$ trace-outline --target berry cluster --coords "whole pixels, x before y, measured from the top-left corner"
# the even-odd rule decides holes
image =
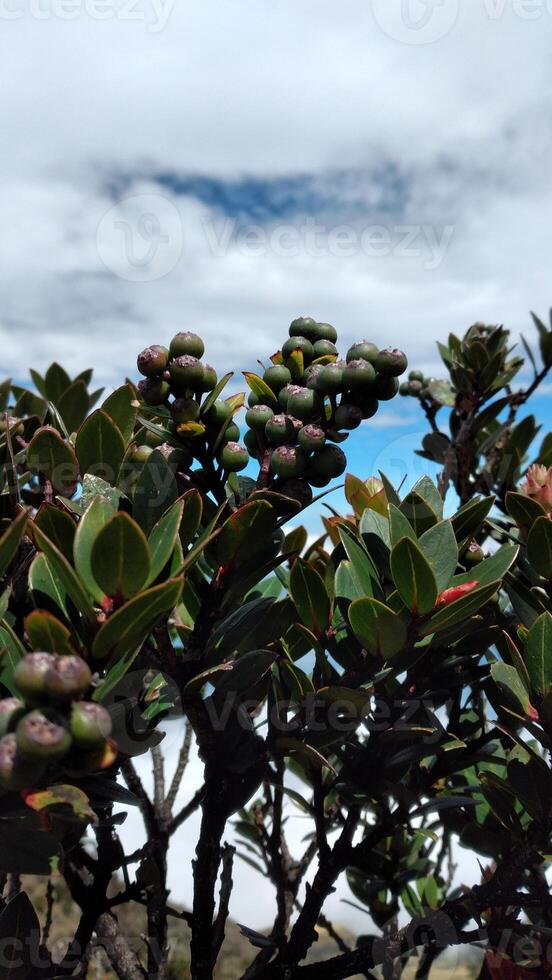
[[[410,396],[425,400],[433,398],[428,387],[434,379],[425,377],[421,371],[413,370],[408,374],[408,380],[400,385],[399,392],[401,396]]]
[[[4,790],[18,790],[36,783],[48,767],[58,765],[63,761],[65,769],[92,770],[103,767],[105,758],[110,756],[113,744],[109,738],[112,728],[110,715],[105,708],[95,702],[83,700],[91,691],[92,676],[89,666],[80,656],[35,652],[25,655],[15,668],[14,681],[19,697],[8,697],[0,701],[0,784]]]

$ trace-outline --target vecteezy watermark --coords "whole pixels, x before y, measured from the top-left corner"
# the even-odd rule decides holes
[[[246,257],[255,258],[270,254],[283,258],[296,258],[303,255],[313,258],[346,258],[362,255],[372,258],[392,257],[402,259],[419,260],[424,269],[433,270],[440,266],[451,244],[455,229],[453,225],[437,226],[430,224],[408,224],[359,226],[346,224],[330,226],[319,223],[312,217],[305,218],[301,224],[285,223],[267,226],[241,223],[236,219],[228,218],[218,221],[210,217],[202,222],[210,253],[216,257],[224,257],[231,248]]]
[[[96,239],[98,254],[107,269],[121,278],[131,282],[149,282],[163,278],[174,269],[182,253],[183,245],[183,232],[180,214],[174,204],[165,196],[157,194],[141,194],[128,197],[114,204],[101,219],[97,229]]]
[[[0,20],[11,21],[18,21],[26,17],[39,21],[59,20],[64,21],[73,21],[83,17],[98,21],[114,20],[143,23],[149,33],[158,33],[164,30],[174,8],[175,0],[0,0]]]
[[[371,0],[373,16],[380,29],[390,38],[409,45],[425,45],[434,43],[449,35],[459,21],[460,7],[460,0]],[[552,13],[552,0],[479,0],[483,12],[491,21],[500,21],[507,14],[512,14],[519,20],[534,21]],[[477,10],[477,5],[474,1],[470,6],[471,10]]]

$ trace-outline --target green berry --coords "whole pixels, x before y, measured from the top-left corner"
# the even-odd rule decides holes
[[[344,453],[338,446],[331,444],[326,444],[321,450],[314,455],[310,467],[313,473],[321,478],[335,478],[340,476],[346,470],[346,457]]]
[[[71,745],[71,736],[65,727],[46,715],[41,710],[34,710],[27,714],[19,722],[16,730],[17,750],[23,757],[45,761],[53,761],[61,758],[68,752]]]
[[[248,398],[248,406],[253,407],[261,403],[261,399],[254,391],[250,391]]]
[[[142,399],[147,405],[152,406],[162,405],[166,403],[171,393],[171,388],[169,383],[162,378],[151,378],[138,383],[138,391]]]
[[[381,374],[393,377],[397,377],[401,375],[406,371],[408,364],[406,356],[402,351],[396,348],[388,348],[379,352],[374,365],[377,371]]]
[[[15,734],[9,733],[0,739],[0,787],[5,790],[13,792],[21,790],[36,783],[42,773],[42,766],[21,758],[18,752],[17,740]]]
[[[303,390],[302,386],[295,384],[288,384],[283,388],[282,388],[278,395],[278,401],[284,412],[287,411],[288,402],[291,395],[292,394]]]
[[[334,395],[343,390],[344,384],[344,366],[342,362],[333,362],[333,363],[323,366],[316,380],[316,390],[323,395]]]
[[[383,401],[391,400],[398,392],[400,386],[396,377],[388,375],[379,374],[376,378],[373,391],[374,396]]]
[[[423,385],[424,380],[424,376],[422,372],[417,370],[411,370],[408,375],[408,381],[414,381],[421,382]]]
[[[306,507],[312,502],[313,496],[311,488],[305,479],[292,479],[284,482],[280,488],[280,492],[287,497],[298,501],[302,507]]]
[[[318,340],[318,335],[316,330],[317,326],[317,322],[311,317],[307,316],[308,317],[299,317],[292,321],[289,330],[289,336],[291,337],[300,336],[312,341]]]
[[[245,415],[245,423],[252,429],[263,432],[268,421],[273,418],[274,414],[273,410],[267,406],[262,404],[258,404],[250,408],[249,408]]]
[[[183,447],[176,448],[165,442],[159,449],[173,473],[182,472],[188,470],[193,461],[193,457],[187,448]]]
[[[311,364],[305,371],[303,377],[303,385],[316,391],[317,382],[324,365],[318,364]]]
[[[355,398],[355,403],[362,413],[362,417],[364,420],[372,418],[377,413],[379,405],[378,399],[372,394],[368,393],[367,394],[359,393]]]
[[[225,445],[219,455],[219,459],[226,471],[231,472],[238,472],[246,468],[249,462],[249,455],[246,448],[237,442],[231,441]]]
[[[303,355],[303,362],[306,367],[312,360],[314,356],[313,346],[310,340],[305,337],[299,336],[294,336],[289,339],[283,344],[281,352],[284,360],[286,360],[296,351],[300,351]]]
[[[154,345],[143,350],[137,357],[137,366],[140,373],[148,378],[154,377],[163,374],[168,365],[169,357],[169,352],[165,347]]]
[[[141,465],[145,464],[153,452],[153,448],[147,445],[143,445],[138,447],[133,451],[131,455],[131,462],[137,465]]]
[[[45,695],[45,682],[46,674],[55,663],[56,659],[55,655],[47,652],[33,652],[25,655],[18,663],[14,671],[14,684],[23,698],[32,702],[42,699]]]
[[[164,438],[156,433],[146,429],[144,436],[144,444],[149,447],[153,449],[159,448],[160,446],[164,444]]]
[[[360,408],[352,404],[342,403],[337,409],[335,413],[334,419],[337,430],[351,430],[355,429],[361,424],[362,418],[362,412]]]
[[[375,380],[376,374],[374,367],[369,361],[360,358],[355,360],[349,361],[343,372],[343,381],[346,388],[352,391],[364,390],[365,391],[369,390]]]
[[[261,434],[260,432],[251,429],[245,432],[243,441],[246,449],[247,449],[250,456],[256,459],[260,458],[261,452],[260,438]]]
[[[379,353],[379,350],[377,346],[368,340],[363,340],[356,343],[348,350],[346,357],[347,362],[355,361],[359,359],[369,361],[370,363],[374,363]]]
[[[91,671],[88,665],[82,657],[75,655],[57,656],[53,665],[48,669],[45,676],[44,687],[47,697],[56,701],[65,702],[82,697],[90,688],[92,677]]]
[[[320,449],[325,444],[325,435],[324,430],[317,426],[310,424],[302,427],[298,434],[298,443],[305,452],[310,453]]]
[[[315,327],[316,333],[316,340],[319,341],[323,340],[325,341],[329,341],[334,344],[337,340],[337,330],[330,324],[322,322],[317,322]]]
[[[306,467],[306,461],[304,453],[300,447],[288,445],[286,446],[280,446],[273,451],[271,462],[273,472],[276,476],[286,479],[296,478],[302,475]]]
[[[314,355],[315,358],[319,358],[329,356],[337,356],[338,352],[336,347],[330,340],[321,339],[316,341],[313,347]]]
[[[194,390],[198,393],[204,393],[212,391],[215,387],[218,380],[216,371],[212,366],[206,363],[202,363],[202,369],[203,371],[201,380],[196,385]]]
[[[190,332],[180,332],[173,337],[170,346],[170,354],[171,358],[178,358],[184,355],[189,355],[199,359],[203,356],[205,348],[203,341],[197,334]]]
[[[469,545],[464,555],[464,563],[467,569],[473,567],[481,563],[485,557],[482,549],[478,542],[474,540]]]
[[[309,422],[319,417],[322,411],[323,406],[322,401],[317,392],[309,388],[301,388],[290,393],[287,403],[287,410],[289,414],[303,422]]]
[[[264,372],[263,379],[266,384],[275,392],[277,393],[288,384],[292,381],[290,370],[283,365],[273,365]]]
[[[112,728],[112,722],[110,714],[102,705],[92,702],[81,701],[73,704],[71,712],[70,731],[74,742],[77,747],[88,750],[99,748],[111,734]]]
[[[414,379],[406,383],[408,388],[408,393],[413,396],[417,396],[420,395],[423,389],[423,382]]]
[[[265,428],[265,434],[267,439],[272,445],[277,446],[288,444],[294,441],[295,431],[293,424],[290,418],[284,414],[274,415],[274,416],[267,421]]]
[[[190,389],[194,391],[197,385],[201,385],[203,378],[203,367],[200,361],[192,355],[182,355],[172,361],[169,368],[172,382],[174,387],[178,393],[184,392]]]
[[[215,430],[219,430],[225,422],[231,418],[232,412],[231,406],[226,402],[222,400],[216,400],[208,411],[205,416],[205,421],[209,427]]]
[[[237,424],[233,422],[230,422],[224,431],[223,438],[224,442],[235,442],[239,440],[240,436],[240,430]]]
[[[200,415],[200,408],[198,403],[195,399],[189,398],[178,398],[171,404],[171,412],[174,422],[178,424],[189,422],[198,422]]]
[[[409,382],[404,382],[400,384],[399,390],[399,394],[404,397],[411,395]]]
[[[14,722],[25,708],[24,702],[18,698],[14,697],[10,697],[0,700],[0,737],[6,734]]]

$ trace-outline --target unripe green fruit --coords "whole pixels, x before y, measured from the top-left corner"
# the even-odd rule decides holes
[[[355,403],[362,413],[362,418],[365,420],[373,417],[377,413],[379,405],[378,399],[373,394],[365,394],[359,393],[355,398]]]
[[[377,371],[382,374],[397,377],[406,371],[408,364],[406,355],[400,350],[396,348],[388,348],[379,352],[374,365]]]
[[[138,447],[132,452],[131,456],[131,460],[134,464],[138,465],[142,465],[146,463],[153,451],[153,448],[147,445],[143,445]]]
[[[153,449],[157,449],[164,444],[164,438],[161,436],[147,429],[144,436],[144,444],[149,447]]]
[[[368,340],[363,340],[356,343],[348,350],[346,357],[347,362],[349,362],[360,359],[365,360],[371,363],[374,363],[379,353],[379,350],[377,346]]]
[[[334,395],[343,390],[344,384],[344,367],[342,362],[334,362],[324,366],[316,380],[316,391],[324,395]]]
[[[171,388],[169,382],[161,378],[151,378],[138,383],[138,391],[145,404],[151,406],[155,406],[165,404],[171,393]]]
[[[232,410],[229,404],[221,400],[216,400],[208,411],[205,416],[205,421],[210,428],[217,430],[232,416]]]
[[[325,442],[325,433],[320,427],[310,424],[302,427],[298,434],[298,444],[308,453],[321,449]]]
[[[317,392],[309,388],[302,388],[291,393],[287,402],[287,410],[289,414],[303,422],[309,422],[319,417],[322,411],[323,405],[322,401]]]
[[[194,390],[198,393],[204,393],[212,391],[215,387],[218,380],[216,371],[212,366],[203,362],[202,367],[203,371],[201,380],[196,385]]]
[[[312,317],[306,316],[308,317],[300,317],[293,320],[289,328],[289,336],[292,337],[298,336],[306,338],[312,341],[318,340],[318,335],[316,331],[317,323]]]
[[[424,382],[424,376],[422,372],[417,370],[413,370],[409,372],[408,377],[408,381],[418,381],[422,383]]]
[[[52,761],[62,758],[69,750],[71,746],[71,735],[64,726],[48,717],[41,710],[34,710],[22,718],[17,725],[16,736],[18,752],[26,758],[47,761]]]
[[[411,395],[409,382],[404,382],[400,384],[399,390],[399,394],[404,397]]]
[[[343,403],[337,409],[334,417],[335,425],[338,430],[354,430],[361,424],[362,418],[362,411],[355,405]]]
[[[303,390],[302,385],[293,384],[289,384],[282,388],[278,395],[278,401],[285,413],[287,410],[288,402],[290,397],[294,392],[298,392]]]
[[[15,734],[9,733],[0,739],[0,787],[7,791],[15,792],[33,784],[42,774],[42,766],[21,758],[18,752],[17,740]]]
[[[315,342],[313,349],[315,358],[318,358],[328,356],[337,356],[338,351],[334,344],[330,340],[320,339]]]
[[[92,702],[81,701],[73,704],[71,712],[70,730],[75,746],[88,750],[99,748],[111,734],[112,728],[112,722],[110,714],[102,705]]]
[[[264,372],[263,379],[266,384],[271,388],[271,390],[277,393],[288,384],[292,381],[290,370],[283,365],[273,365]]]
[[[322,322],[317,322],[315,328],[317,341],[321,340],[330,341],[331,343],[335,343],[337,339],[337,332],[334,326],[330,324]]]
[[[295,430],[292,421],[287,415],[280,414],[274,416],[266,422],[265,433],[267,439],[272,445],[277,446],[288,444],[295,441]]]
[[[324,366],[320,364],[313,364],[308,367],[304,373],[303,378],[303,385],[311,389],[316,390],[316,385]]]
[[[171,406],[171,412],[174,422],[178,424],[189,422],[197,422],[200,416],[200,408],[198,403],[195,399],[189,398],[177,398]]]
[[[203,341],[197,334],[190,332],[180,332],[174,336],[170,344],[170,354],[171,358],[178,358],[184,355],[189,355],[199,359],[203,356],[205,348]]]
[[[313,496],[311,488],[305,479],[292,479],[284,482],[280,488],[280,492],[284,495],[299,502],[302,507],[306,507],[312,502]]]
[[[201,384],[203,377],[203,367],[198,359],[191,355],[182,355],[172,361],[169,368],[172,382],[178,392],[184,392],[189,389],[195,390],[196,386]]]
[[[157,345],[153,345],[143,350],[137,357],[137,366],[140,373],[148,378],[154,377],[162,374],[165,370],[167,366],[169,358],[169,351],[164,347]]]
[[[237,442],[240,437],[240,430],[237,424],[233,422],[230,422],[224,431],[223,438],[224,442]]]
[[[91,671],[84,659],[76,655],[65,655],[56,658],[54,663],[47,671],[45,676],[44,687],[47,697],[53,700],[64,702],[70,701],[83,696],[90,688],[92,677]]]
[[[231,441],[225,445],[219,455],[219,459],[225,469],[229,472],[238,472],[246,468],[249,462],[249,455],[246,448],[242,445],[236,442]]]
[[[0,700],[0,737],[5,735],[11,726],[25,708],[24,702],[15,697],[9,697]]]
[[[259,436],[262,434],[257,431],[249,429],[245,434],[243,441],[245,448],[247,449],[250,456],[257,459],[261,456],[261,448],[259,442]]]
[[[372,364],[369,361],[360,359],[349,361],[343,372],[343,380],[344,386],[352,391],[369,390],[376,378],[376,373]]]
[[[314,455],[310,465],[312,472],[321,478],[335,478],[341,475],[346,469],[346,457],[344,453],[338,446],[330,444],[326,444],[321,450]]]
[[[252,429],[263,432],[266,425],[269,420],[273,418],[274,414],[273,410],[269,406],[258,404],[248,409],[245,415],[245,423]]]
[[[32,702],[42,699],[45,694],[45,678],[48,671],[55,663],[56,655],[46,652],[33,652],[25,655],[19,662],[14,671],[14,684],[23,698]]]
[[[464,559],[464,563],[467,568],[474,567],[479,564],[484,560],[484,554],[482,548],[476,541],[472,541],[465,552]]]
[[[312,360],[314,356],[313,346],[310,340],[302,336],[294,336],[289,339],[283,344],[281,352],[284,360],[287,360],[296,350],[300,350],[303,355],[303,362],[306,367]]]
[[[304,453],[300,447],[287,445],[278,447],[272,454],[271,465],[274,474],[284,479],[289,479],[301,476],[306,467],[306,461]]]
[[[253,407],[257,405],[262,403],[261,398],[252,391],[249,392],[248,399],[248,406]]]
[[[186,471],[190,467],[193,461],[193,457],[187,448],[182,447],[176,448],[165,442],[159,449],[173,473]]]
[[[391,400],[398,393],[399,387],[399,382],[397,378],[393,376],[379,374],[376,378],[373,391],[374,396],[383,401]]]
[[[407,383],[408,391],[410,395],[416,396],[420,395],[423,389],[423,383],[417,380],[413,380]]]

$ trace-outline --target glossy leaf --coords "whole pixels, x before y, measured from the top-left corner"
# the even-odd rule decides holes
[[[13,673],[17,665],[21,659],[27,652],[18,636],[7,622],[4,620],[0,622],[0,683],[3,685],[14,695],[18,693],[13,681]]]
[[[290,576],[290,593],[303,623],[317,638],[323,635],[329,623],[331,607],[330,602],[323,580],[316,570],[300,557],[294,564]]]
[[[532,690],[543,696],[549,693],[552,688],[552,615],[547,612],[540,615],[530,629],[525,639],[525,653],[524,660],[530,680]]]
[[[66,620],[70,620],[69,608],[70,600],[66,590],[55,574],[45,554],[39,553],[34,558],[29,571],[29,588],[32,600],[37,608],[52,607],[57,614],[62,613]]]
[[[276,523],[273,510],[269,503],[261,500],[246,504],[229,517],[223,525],[218,537],[216,549],[218,563],[223,566],[235,566],[245,559],[252,557],[266,542],[275,529]]]
[[[493,506],[495,498],[491,497],[484,498],[480,497],[474,499],[462,507],[451,519],[453,528],[457,541],[461,541],[469,537],[473,537],[480,529],[484,521],[490,512]]]
[[[91,625],[96,625],[96,615],[92,604],[79,577],[62,553],[36,525],[33,531],[36,545],[46,556],[53,572],[59,581],[61,586],[68,594],[78,610],[87,622]]]
[[[424,533],[419,540],[419,545],[432,570],[436,580],[438,593],[447,588],[455,572],[458,562],[458,548],[454,532],[450,521],[446,520],[439,523]]]
[[[417,544],[409,538],[402,538],[393,548],[391,554],[391,570],[396,587],[404,603],[414,614],[421,615],[428,613],[434,608],[438,592],[436,580],[431,567]]]
[[[252,392],[261,399],[263,403],[274,409],[278,409],[278,401],[275,394],[262,378],[251,372],[243,372],[247,383]]]
[[[371,653],[388,660],[403,649],[407,639],[407,631],[403,620],[384,604],[370,597],[357,599],[351,604],[348,615],[354,633],[365,648]]]
[[[491,557],[479,563],[475,568],[454,577],[450,584],[454,586],[477,579],[481,585],[485,585],[502,580],[517,558],[519,551],[519,546],[511,544],[507,544],[498,549]]]
[[[77,380],[70,385],[60,397],[56,406],[60,416],[69,434],[76,432],[83,422],[89,410],[89,397],[86,385],[82,380]]]
[[[73,546],[76,530],[75,520],[64,510],[49,503],[43,503],[40,508],[34,520],[34,525],[39,527],[56,546],[68,560],[72,561]]]
[[[545,517],[539,517],[532,526],[527,539],[527,556],[532,566],[539,575],[548,580],[552,578],[552,521]]]
[[[90,558],[92,576],[106,596],[129,598],[141,589],[148,580],[151,563],[151,558],[147,540],[139,526],[124,512],[118,512],[99,531],[94,541]]]
[[[105,593],[97,582],[92,569],[92,552],[96,538],[107,522],[114,516],[112,503],[104,497],[99,496],[94,498],[85,511],[79,522],[74,541],[74,559],[75,567],[80,578],[91,596],[99,603],[103,600]]]
[[[172,555],[177,542],[185,506],[184,501],[180,500],[176,502],[154,527],[149,536],[148,542],[151,559],[151,566],[146,585],[153,583],[160,574]]]
[[[99,408],[87,418],[79,430],[76,439],[75,447],[82,474],[89,473],[100,477],[113,486],[117,480],[125,451],[125,443],[121,432],[107,413]]]
[[[506,494],[505,501],[507,511],[519,527],[530,528],[539,517],[546,517],[545,509],[538,502],[525,494],[511,491]]]
[[[27,449],[27,465],[33,472],[38,473],[52,484],[55,491],[61,494],[72,495],[77,484],[79,468],[75,454],[70,446],[55,429],[49,426],[44,426],[36,431]]]
[[[528,694],[514,667],[502,662],[496,662],[491,669],[491,674],[494,681],[505,696],[510,706],[526,715],[530,713],[531,707]]]
[[[109,617],[96,636],[92,648],[92,654],[95,659],[102,659],[113,652],[120,656],[137,645],[153,627],[160,617],[168,613],[177,605],[182,589],[182,579],[168,581],[147,590],[135,596]]]
[[[8,528],[0,538],[0,578],[2,577],[16,554],[26,529],[28,517],[26,512],[21,510],[17,515]]]
[[[47,610],[35,610],[25,618],[25,629],[32,649],[65,655],[72,655],[77,653],[73,644],[70,630]]]
[[[135,396],[131,386],[128,383],[115,390],[102,404],[102,411],[106,413],[116,425],[122,436],[125,444],[129,442],[133,433],[137,414],[137,408],[133,404]]]
[[[420,632],[422,637],[445,630],[461,622],[468,623],[469,619],[497,592],[500,586],[499,581],[477,588],[436,612],[423,626]]]
[[[167,510],[173,505],[179,496],[177,484],[173,471],[162,453],[155,449],[144,465],[133,495],[133,516],[147,536]]]
[[[408,537],[415,541],[418,539],[415,531],[407,517],[401,512],[397,506],[390,504],[389,509],[390,539],[393,546],[403,537]]]

